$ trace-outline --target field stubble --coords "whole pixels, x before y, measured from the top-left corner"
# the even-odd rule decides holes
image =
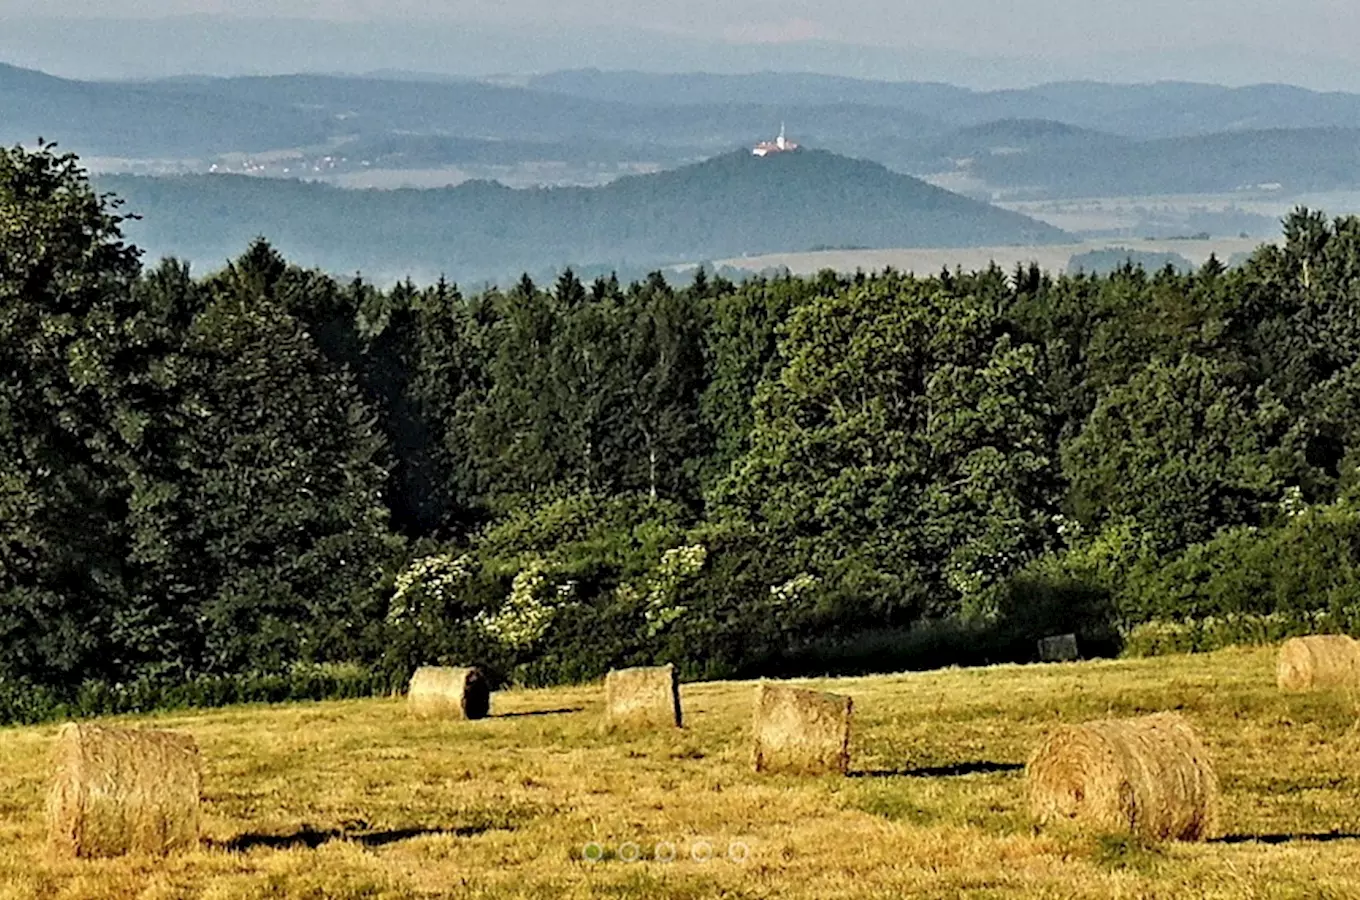
[[[716,683],[684,686],[686,729],[613,736],[600,729],[604,693],[599,686],[496,694],[491,718],[475,722],[412,720],[398,699],[232,709],[121,720],[191,733],[204,753],[204,840],[201,850],[163,860],[142,857],[62,862],[44,856],[42,808],[54,727],[8,729],[0,735],[0,898],[122,898],[745,897],[1360,897],[1360,743],[1354,695],[1279,695],[1274,685],[1274,651],[1268,648],[1145,660],[967,670],[798,683],[854,697],[851,777],[756,776],[751,766],[751,683]],[[1223,789],[1222,839],[1204,844],[1145,845],[1129,839],[1067,831],[1037,833],[1030,823],[1022,765],[1049,728],[1061,722],[1137,715],[1178,708],[1197,726],[1215,760]]]

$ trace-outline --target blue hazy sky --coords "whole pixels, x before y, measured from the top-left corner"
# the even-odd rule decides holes
[[[0,0],[0,60],[73,77],[104,77],[405,69],[469,76],[595,66],[670,71],[812,71],[896,80],[942,80],[977,87],[1004,87],[1076,78],[1116,81],[1189,80],[1234,84],[1283,82],[1323,89],[1360,90],[1360,0],[812,0],[313,0]]]
[[[204,13],[242,17],[286,17],[334,20],[435,20],[452,24],[608,26],[746,43],[823,39],[840,42],[1012,55],[1069,54],[1094,50],[1186,49],[1198,45],[1256,47],[1288,45],[1293,50],[1360,60],[1360,4],[1350,0],[1013,0],[931,0],[629,0],[620,3],[607,0],[415,0],[62,0],[0,0],[0,16],[149,17]]]

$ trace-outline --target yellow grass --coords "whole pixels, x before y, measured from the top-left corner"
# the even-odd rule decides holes
[[[151,717],[156,726],[184,731],[198,740],[204,758],[204,847],[170,859],[51,860],[43,854],[43,799],[54,726],[0,731],[0,898],[213,898],[656,897],[799,898],[880,897],[1360,897],[1360,749],[1354,698],[1343,694],[1281,695],[1275,688],[1275,648],[1192,657],[989,669],[806,683],[855,698],[851,770],[863,777],[758,776],[749,769],[751,683],[685,686],[686,729],[612,736],[601,733],[602,687],[498,693],[492,718],[472,722],[411,720],[398,699],[241,709]],[[1194,722],[1214,759],[1222,785],[1221,829],[1230,841],[1153,847],[1072,831],[1036,834],[1029,820],[1021,764],[1054,724],[1142,714],[1177,708]],[[634,848],[647,857],[675,846],[675,862],[624,862]],[[581,859],[591,840],[605,853],[600,863]],[[691,853],[709,846],[717,858],[696,862]]]

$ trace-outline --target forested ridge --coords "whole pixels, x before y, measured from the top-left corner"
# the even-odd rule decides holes
[[[483,180],[440,189],[348,190],[322,184],[244,176],[100,177],[99,186],[116,192],[147,218],[131,226],[140,242],[179,256],[218,265],[261,232],[310,264],[337,271],[454,273],[463,281],[500,281],[522,272],[552,272],[571,264],[609,271],[610,267],[647,271],[649,267],[772,252],[843,246],[868,247],[936,247],[1055,243],[1072,240],[1064,231],[1025,216],[958,195],[876,164],[819,151],[803,151],[762,159],[742,149],[677,169],[622,178],[604,186],[515,189]]]
[[[759,279],[737,285],[702,273],[681,290],[662,279],[520,282],[472,294],[446,282],[385,288],[294,266],[261,239],[222,269],[199,277],[173,259],[150,265],[124,240],[121,208],[93,191],[77,159],[43,149],[0,151],[0,710],[6,719],[193,703],[383,690],[421,663],[481,662],[503,678],[534,684],[594,678],[616,665],[674,661],[689,677],[1029,659],[1035,637],[1075,629],[1087,647],[1150,653],[1324,629],[1360,631],[1360,222],[1301,210],[1286,220],[1283,246],[1262,248],[1243,266],[1053,277],[1035,269]]]

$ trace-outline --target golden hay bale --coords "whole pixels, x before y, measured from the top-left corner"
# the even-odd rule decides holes
[[[849,766],[849,741],[853,702],[851,698],[839,695],[762,682],[756,688],[754,716],[754,759],[756,772],[784,772],[804,774],[846,773]]]
[[[1058,662],[1075,661],[1080,658],[1076,634],[1065,634],[1043,638],[1038,643],[1039,659],[1043,662]]]
[[[66,724],[59,731],[53,754],[54,777],[46,807],[49,846],[58,856],[107,857],[135,852],[159,855],[198,847],[202,774],[198,747],[191,736],[161,731],[116,729],[84,724]]]
[[[1312,690],[1345,687],[1360,687],[1360,644],[1345,635],[1319,635],[1292,639],[1284,643],[1279,654],[1277,666],[1277,683],[1280,690],[1288,692],[1302,692]]]
[[[414,674],[408,687],[408,709],[417,716],[471,719],[481,719],[488,715],[490,707],[490,688],[484,673],[479,668],[421,667]]]
[[[682,727],[682,717],[678,677],[673,664],[660,667],[642,667],[609,671],[605,680],[606,710],[605,719],[607,727],[633,726]]]
[[[1201,840],[1211,836],[1217,826],[1218,783],[1208,754],[1188,722],[1181,715],[1172,713],[1127,720],[1107,720],[1059,728],[1044,741],[1026,767],[1032,815],[1041,825],[1071,820],[1105,831],[1126,832],[1152,840]]]

